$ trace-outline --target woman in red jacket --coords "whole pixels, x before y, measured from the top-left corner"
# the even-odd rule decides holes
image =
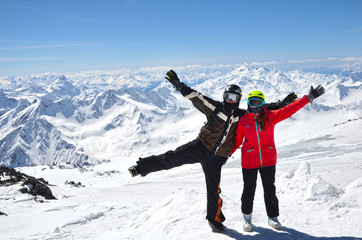
[[[256,90],[251,92],[248,96],[248,113],[240,118],[237,129],[235,141],[236,145],[234,151],[242,144],[241,155],[241,162],[243,175],[244,187],[242,198],[243,227],[244,231],[252,231],[251,218],[257,178],[257,173],[260,172],[262,182],[264,191],[264,200],[268,217],[268,223],[272,228],[280,229],[281,225],[277,218],[279,215],[278,199],[276,195],[275,182],[275,174],[277,159],[277,153],[275,148],[274,135],[274,129],[276,124],[290,117],[308,103],[313,101],[316,98],[324,94],[324,88],[319,85],[317,88],[311,88],[308,94],[283,108],[276,110],[268,110],[264,107],[265,101],[264,93]]]

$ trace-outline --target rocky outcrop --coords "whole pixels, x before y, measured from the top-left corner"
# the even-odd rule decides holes
[[[53,195],[51,189],[48,187],[49,183],[42,178],[36,178],[7,167],[3,166],[0,166],[0,186],[8,186],[19,183],[24,187],[18,190],[22,193],[27,194],[25,193],[30,194],[34,196],[38,196],[38,195],[42,196],[46,199],[56,199]]]

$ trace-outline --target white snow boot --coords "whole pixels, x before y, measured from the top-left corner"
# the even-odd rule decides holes
[[[243,214],[243,231],[247,232],[251,232],[253,228],[252,225],[252,215],[250,214]]]
[[[270,218],[269,216],[268,221],[269,226],[270,226],[275,229],[280,230],[282,227],[281,223],[278,221],[277,217]]]

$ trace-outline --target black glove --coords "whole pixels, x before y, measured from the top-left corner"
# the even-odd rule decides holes
[[[312,85],[309,92],[307,95],[306,95],[308,99],[311,103],[314,102],[312,101],[325,93],[325,89],[320,85],[319,85],[314,89]]]
[[[289,94],[281,101],[281,103],[283,107],[288,105],[293,102],[297,99],[297,95],[293,92]]]
[[[176,73],[172,70],[171,70],[166,73],[167,76],[164,78],[166,79],[175,87],[177,91],[181,91],[181,90],[185,84],[180,82],[180,81]]]

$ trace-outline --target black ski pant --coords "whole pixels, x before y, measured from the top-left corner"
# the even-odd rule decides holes
[[[221,192],[220,185],[221,171],[222,165],[226,162],[227,158],[218,156],[214,156],[214,154],[207,150],[198,139],[197,139],[179,147],[173,151],[169,151],[163,154],[155,156],[155,155],[144,158],[140,158],[137,162],[141,176],[145,176],[150,173],[162,170],[166,170],[186,164],[201,163],[202,168],[205,175],[207,194],[207,219],[212,221],[223,222],[225,218],[221,210],[222,204],[222,200],[219,195]]]
[[[243,168],[242,170],[243,174],[244,188],[241,199],[242,204],[241,209],[243,214],[251,214],[253,210],[253,204],[257,182],[257,173],[260,172],[260,174],[264,191],[264,200],[268,217],[275,217],[279,216],[279,205],[277,195],[276,197],[275,179],[276,165],[273,166],[254,169],[247,169]]]

